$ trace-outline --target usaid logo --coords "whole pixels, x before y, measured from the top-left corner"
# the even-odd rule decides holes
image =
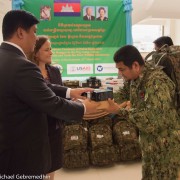
[[[89,66],[72,66],[70,70],[73,72],[77,71],[75,72],[84,71],[82,72],[86,71],[90,71],[91,69],[91,67]]]
[[[67,73],[70,74],[89,74],[93,73],[93,65],[91,64],[68,64],[67,67]]]
[[[76,67],[77,71],[90,71],[91,69],[91,67],[89,66],[78,66],[80,67]]]
[[[101,72],[102,70],[103,72],[103,67],[100,65],[97,66],[97,71]]]

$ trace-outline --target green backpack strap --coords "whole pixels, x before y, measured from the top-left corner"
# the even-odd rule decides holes
[[[167,55],[167,53],[163,53],[156,64],[155,65],[156,68],[159,64],[162,58],[166,55]]]
[[[148,53],[144,59],[146,63],[147,60],[148,62],[149,57],[151,57],[154,53],[155,55],[156,51],[154,51],[150,52],[149,55]]]
[[[149,62],[152,63],[153,62],[155,67],[157,67],[164,56],[171,52],[171,46],[169,46],[166,44],[165,44],[157,51],[153,51],[148,54],[145,58],[145,62]],[[158,60],[156,64],[153,58],[154,53],[155,54],[162,54]],[[149,60],[147,59],[152,56],[153,57]]]

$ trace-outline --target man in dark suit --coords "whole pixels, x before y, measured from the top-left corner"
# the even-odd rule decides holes
[[[91,21],[95,20],[95,16],[92,16],[92,8],[91,7],[87,7],[86,10],[86,14],[83,18],[83,20],[86,20]]]
[[[94,112],[98,104],[93,103],[88,100],[84,100],[83,103],[79,103],[66,100],[59,97],[47,86],[38,67],[26,58],[26,54],[33,52],[37,39],[36,32],[37,28],[36,26],[39,22],[35,16],[28,12],[20,10],[13,10],[4,15],[2,29],[4,42],[0,45],[0,175],[12,175],[14,179],[19,179],[18,175],[43,175],[47,173],[50,167],[50,157],[48,137],[47,124],[46,116],[49,115],[64,120],[81,120],[85,112]],[[66,92],[67,88],[63,91]]]

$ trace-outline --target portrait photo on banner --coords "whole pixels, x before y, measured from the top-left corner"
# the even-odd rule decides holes
[[[95,7],[93,6],[84,6],[83,9],[83,20],[91,21],[95,20]]]
[[[108,19],[108,7],[106,6],[96,6],[96,20],[99,21],[107,21]]]

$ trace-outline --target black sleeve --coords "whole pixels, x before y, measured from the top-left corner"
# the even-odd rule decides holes
[[[64,120],[81,119],[84,113],[84,106],[80,103],[70,101],[59,97],[55,95],[55,93],[47,86],[45,81],[36,65],[27,61],[25,61],[20,65],[14,78],[14,94],[15,92],[17,97],[18,96],[20,100],[27,104],[32,108],[36,110],[47,114],[53,117]]]
[[[56,84],[63,85],[62,80],[61,74],[59,68],[57,67],[55,67],[51,65],[46,65],[47,70],[50,80],[50,81],[52,84]]]
[[[51,83],[47,84],[50,89],[57,95],[55,96],[59,96],[63,98],[66,98],[66,93],[68,88],[67,87],[56,84],[49,84]]]

